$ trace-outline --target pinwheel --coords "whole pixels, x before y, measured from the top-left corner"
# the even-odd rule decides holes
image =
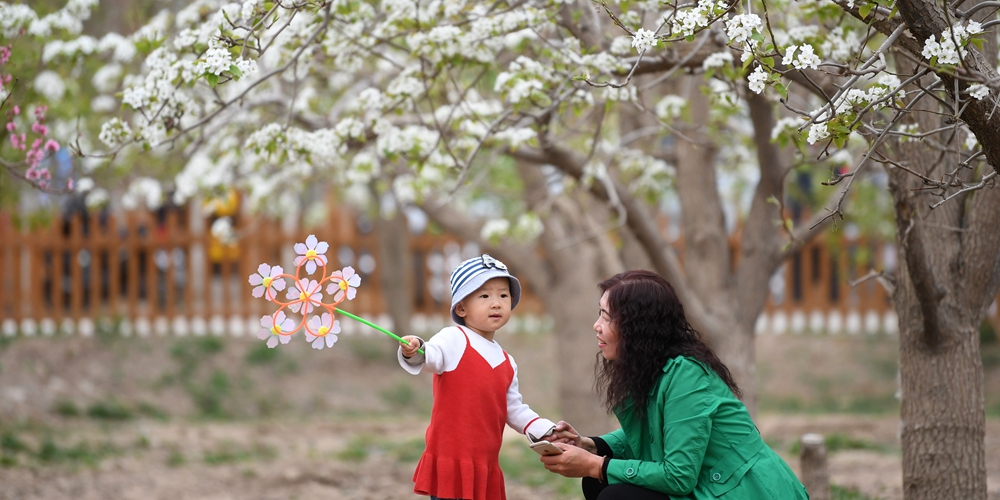
[[[282,267],[263,263],[258,268],[258,272],[249,276],[253,297],[262,298],[277,305],[278,309],[272,314],[263,316],[260,321],[261,327],[257,337],[267,342],[267,346],[271,348],[289,343],[290,337],[300,330],[304,331],[305,338],[315,350],[334,346],[341,331],[340,322],[334,318],[338,313],[373,328],[407,345],[405,340],[391,332],[365,319],[338,308],[342,302],[354,299],[362,280],[360,275],[350,266],[327,273],[328,260],[325,253],[329,248],[328,242],[319,241],[315,235],[309,235],[305,243],[296,243],[294,249],[297,254],[294,275],[285,273]],[[278,292],[286,289],[286,279],[291,280],[292,285],[287,287],[286,302],[280,301]],[[288,312],[300,313],[302,317],[298,322],[287,316]],[[307,277],[321,271],[321,278],[317,280]],[[324,297],[332,298],[333,302],[323,302]]]

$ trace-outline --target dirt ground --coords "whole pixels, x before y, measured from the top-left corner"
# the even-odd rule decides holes
[[[421,446],[430,400],[430,378],[403,376],[389,355],[393,349],[376,338],[349,339],[332,351],[320,353],[304,347],[262,352],[252,339],[57,339],[35,338],[10,341],[0,347],[0,500],[123,499],[205,500],[250,499],[413,499],[410,479]],[[756,421],[766,441],[798,471],[795,443],[804,432],[819,432],[828,438],[831,483],[847,494],[840,498],[897,500],[902,498],[897,413],[893,409],[895,344],[891,339],[809,338],[787,336],[758,339],[762,410]],[[579,498],[576,482],[546,473],[520,436],[509,433],[501,455],[510,500]],[[549,364],[532,362],[552,355],[551,339],[538,335],[504,339],[505,348],[519,359],[524,399],[545,415],[555,412],[543,402],[555,401],[555,374],[538,370]],[[986,445],[990,500],[1000,500],[1000,419],[988,418]],[[997,373],[987,373],[987,402],[996,401]]]
[[[415,463],[412,459],[402,460],[388,452],[372,452],[360,459],[345,454],[354,435],[378,436],[378,440],[404,442],[420,438],[420,424],[404,428],[383,419],[337,423],[297,422],[162,423],[146,422],[125,425],[113,432],[123,447],[145,438],[144,449],[105,459],[97,467],[17,467],[0,469],[0,500],[120,499],[125,500],[269,500],[305,498],[342,499],[412,499],[410,476]],[[874,497],[891,500],[902,499],[900,461],[898,452],[870,450],[846,450],[832,453],[829,459],[831,483]],[[767,415],[758,419],[760,429],[769,442],[792,442],[805,431],[847,435],[856,439],[893,446],[898,420],[890,417],[792,416]],[[554,487],[559,478],[552,476],[552,485],[525,485],[510,471],[506,472],[509,499],[574,498]],[[1000,496],[1000,421],[990,420],[988,434],[989,487],[992,500]],[[196,459],[228,445],[241,442],[245,448],[271,450],[265,455],[209,465]],[[76,436],[96,436],[109,431],[90,426],[72,429]],[[512,434],[505,443],[505,450],[524,446],[522,438]],[[796,457],[782,453],[793,468],[799,468]],[[540,463],[535,461],[533,475],[545,475]],[[171,459],[178,450],[184,450],[185,460]]]

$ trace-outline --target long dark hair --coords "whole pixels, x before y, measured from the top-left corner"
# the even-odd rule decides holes
[[[632,399],[639,417],[644,417],[649,393],[657,382],[667,361],[678,356],[686,356],[700,361],[715,371],[737,398],[742,398],[742,393],[728,369],[685,318],[683,307],[670,283],[656,273],[643,270],[634,270],[618,274],[600,283],[599,287],[602,292],[608,292],[608,312],[619,339],[615,359],[611,361],[599,357],[596,381],[597,389],[604,392],[606,408],[610,411],[628,399]]]

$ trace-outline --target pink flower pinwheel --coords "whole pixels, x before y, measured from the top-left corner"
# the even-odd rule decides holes
[[[296,243],[293,248],[298,255],[294,261],[294,265],[298,266],[304,261],[308,275],[314,273],[317,267],[317,261],[322,265],[327,265],[327,258],[325,255],[329,248],[328,242],[319,242],[315,235],[309,235],[304,243]]]
[[[316,307],[320,305],[322,300],[323,295],[320,284],[315,280],[302,279],[296,282],[288,291],[286,297],[293,301],[288,307],[294,312],[299,312],[300,307],[302,310],[302,314],[308,314]]]
[[[294,323],[291,319],[286,317],[284,311],[279,311],[274,318],[272,315],[266,315],[261,318],[260,323],[263,328],[258,333],[258,338],[262,340],[267,340],[267,347],[274,348],[278,343],[287,344],[290,340],[290,336],[294,331]]]
[[[313,316],[310,321],[309,325],[314,334],[308,330],[304,331],[307,342],[311,343],[313,348],[318,349],[322,349],[325,347],[331,347],[338,341],[338,335],[341,331],[340,322],[332,318],[331,314],[323,312],[322,316]]]
[[[272,267],[265,263],[258,266],[258,273],[250,275],[249,279],[249,283],[255,287],[252,291],[252,295],[256,298],[266,295],[266,300],[273,300],[276,296],[278,291],[284,290],[286,286],[284,279],[275,279],[284,272],[281,266],[276,266]]]
[[[327,293],[332,294],[337,293],[334,296],[334,302],[340,302],[346,297],[349,301],[356,297],[357,289],[361,282],[361,278],[350,265],[341,271],[334,271],[331,275],[332,282],[327,288]]]

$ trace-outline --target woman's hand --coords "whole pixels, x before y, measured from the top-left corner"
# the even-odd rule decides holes
[[[558,455],[544,456],[540,458],[547,470],[568,477],[593,477],[602,480],[603,457],[595,455],[579,447],[560,443],[555,445],[564,451]]]
[[[582,448],[587,451],[593,454],[597,452],[596,446],[591,438],[581,436],[570,424],[564,421],[559,421],[554,430],[546,439],[551,442],[556,443],[562,443],[571,445]]]

